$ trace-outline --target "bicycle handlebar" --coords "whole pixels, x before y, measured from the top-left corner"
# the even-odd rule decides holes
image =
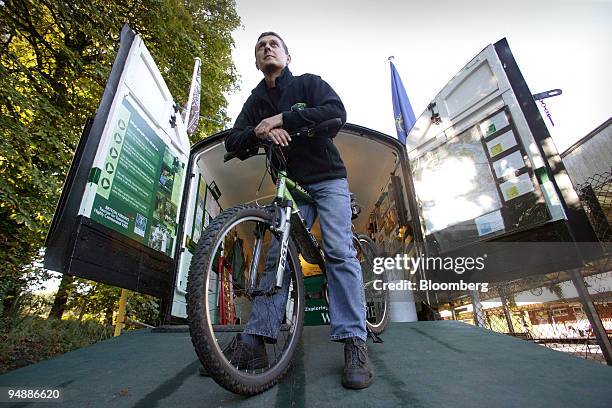
[[[339,118],[335,118],[324,121],[315,126],[301,128],[289,135],[293,137],[298,137],[303,136],[312,137],[318,134],[323,133],[325,134],[329,132],[339,130],[342,126],[342,120]]]
[[[319,134],[326,134],[334,131],[338,131],[343,125],[341,118],[334,118],[325,121],[315,126],[303,127],[289,134],[292,137],[313,137]],[[224,155],[224,163],[234,158],[238,158],[245,161],[248,158],[257,154],[260,147],[266,147],[268,144],[262,141],[251,147],[233,152],[229,152]]]

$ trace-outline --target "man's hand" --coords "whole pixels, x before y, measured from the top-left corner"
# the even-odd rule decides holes
[[[282,113],[268,118],[264,119],[255,127],[254,131],[256,136],[261,139],[268,139],[268,135],[271,130],[276,128],[280,128],[282,125]]]
[[[254,129],[255,134],[258,138],[271,141],[278,145],[287,146],[291,139],[287,131],[281,128],[282,124],[282,113],[262,120]]]
[[[278,145],[284,146],[288,146],[288,145],[291,140],[291,138],[287,131],[281,128],[274,128],[269,131],[266,140],[269,140]]]

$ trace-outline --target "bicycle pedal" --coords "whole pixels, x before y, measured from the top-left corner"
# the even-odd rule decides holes
[[[384,343],[384,342],[379,336],[368,329],[367,332],[367,336],[373,340],[373,343]]]

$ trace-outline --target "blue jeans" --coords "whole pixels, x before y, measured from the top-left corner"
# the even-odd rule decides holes
[[[323,181],[303,186],[317,204],[297,204],[307,227],[311,228],[319,214],[328,285],[329,307],[331,328],[330,339],[335,342],[351,337],[358,337],[365,341],[367,337],[365,323],[366,309],[361,270],[352,241],[352,234],[350,200],[347,180],[343,178]],[[264,336],[268,342],[275,342],[284,316],[289,286],[290,275],[286,269],[282,289],[271,297],[259,296],[253,300],[251,315],[244,331],[249,334]],[[279,251],[278,239],[273,238],[266,257],[265,273],[259,284],[260,288],[269,287],[275,279],[275,266]]]

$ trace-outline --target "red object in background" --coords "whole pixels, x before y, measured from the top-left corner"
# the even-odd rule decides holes
[[[234,295],[233,284],[232,269],[231,264],[227,263],[225,257],[221,256],[219,257],[218,272],[218,277],[220,284],[219,296],[220,318],[220,325],[234,324],[235,320]],[[226,289],[225,282],[228,286],[229,292],[228,300],[226,300]],[[229,313],[226,303],[226,301],[230,302],[229,307]],[[226,269],[228,273],[224,273]]]

